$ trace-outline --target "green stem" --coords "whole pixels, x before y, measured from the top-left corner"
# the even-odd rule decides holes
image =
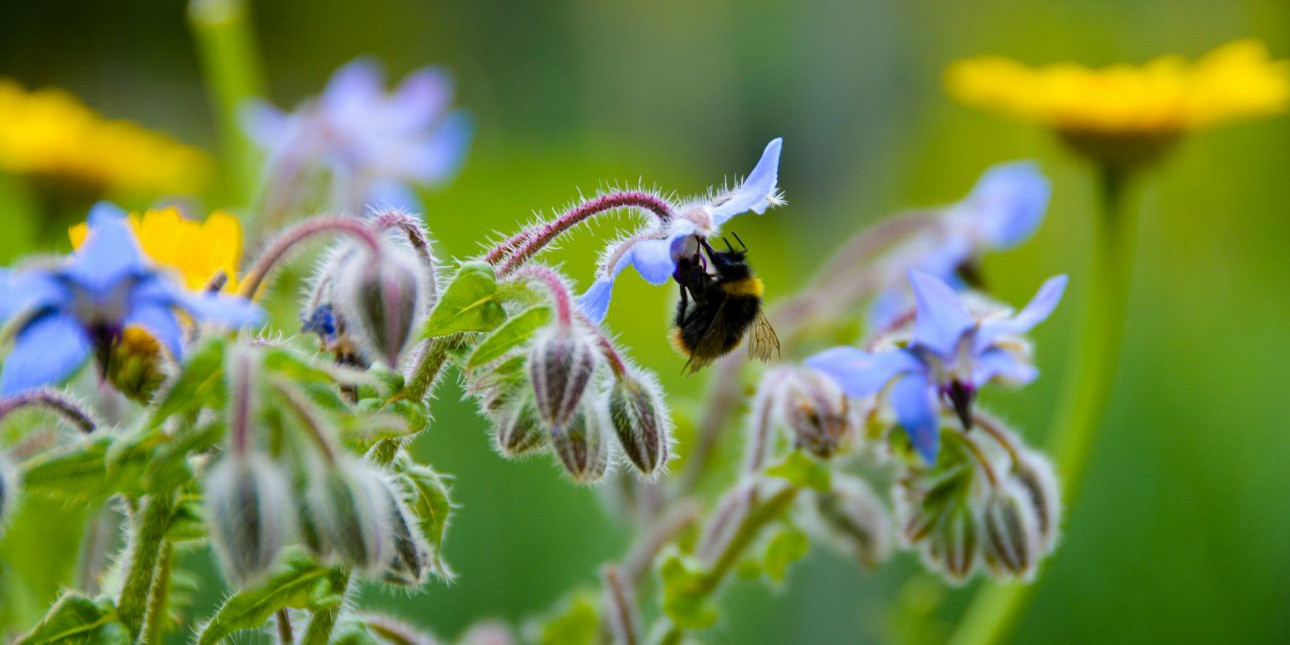
[[[168,540],[164,540],[161,547],[148,604],[146,622],[142,643],[149,645],[159,645],[163,643],[169,617],[169,601],[171,593],[173,564],[174,564],[173,543]]]
[[[251,202],[258,180],[258,152],[241,127],[238,116],[239,109],[250,98],[264,96],[265,84],[259,55],[248,16],[247,3],[243,0],[191,0],[187,17],[196,40],[211,100],[214,105],[225,165],[224,174],[234,194],[230,196],[234,203],[245,205]]]
[[[414,401],[423,400],[431,390],[437,378],[448,359],[448,353],[456,344],[459,337],[455,335],[435,338],[425,341],[422,350],[415,363],[409,370],[408,379],[403,391],[397,398]]]
[[[338,602],[334,606],[316,611],[312,614],[300,641],[300,645],[329,645],[332,634],[343,610],[344,602]],[[342,590],[342,597],[349,586],[351,576],[350,571],[343,569],[337,569],[331,575],[333,588]]]
[[[1083,320],[1075,347],[1079,349],[1064,382],[1064,390],[1050,438],[1063,499],[1068,508],[1073,507],[1090,454],[1104,420],[1118,365],[1131,283],[1137,216],[1123,212],[1127,177],[1126,169],[1105,167],[1101,171],[1101,217],[1094,219],[1094,239]],[[1029,584],[1013,583],[1007,584],[987,583],[970,606],[951,643],[955,645],[988,645],[1002,641],[1009,635],[1038,581]]]
[[[174,497],[168,493],[150,495],[136,516],[137,520],[132,531],[129,560],[129,566],[118,602],[118,612],[122,621],[130,632],[132,637],[137,638],[142,630],[156,571],[163,547],[164,538],[172,516]]]

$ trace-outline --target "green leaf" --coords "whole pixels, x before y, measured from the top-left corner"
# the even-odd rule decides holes
[[[333,569],[315,563],[301,550],[292,550],[284,560],[285,564],[262,584],[254,588],[241,591],[229,598],[202,630],[196,641],[196,645],[214,645],[235,632],[262,627],[277,610],[288,607],[315,610],[340,601],[344,589],[335,589]]]
[[[786,525],[784,528],[772,535],[766,546],[762,566],[763,572],[773,581],[780,582],[784,580],[791,565],[805,557],[808,553],[810,544],[808,536],[798,528]]]
[[[780,463],[767,468],[764,474],[783,479],[796,486],[808,488],[822,492],[829,492],[831,484],[831,471],[821,462],[811,458],[801,451],[794,451]]]
[[[461,265],[428,319],[423,330],[423,336],[427,338],[437,337],[459,332],[492,330],[506,320],[506,313],[497,300],[497,285],[495,272],[492,266],[482,262],[469,262]]]
[[[395,470],[402,476],[414,497],[409,501],[411,509],[416,516],[423,534],[432,549],[432,570],[443,579],[451,580],[455,575],[443,558],[442,548],[446,535],[449,520],[454,507],[451,501],[449,490],[444,477],[427,466],[416,463],[405,454],[401,454],[394,463]]]
[[[203,540],[207,538],[207,529],[205,512],[201,498],[195,495],[182,497],[177,503],[166,535],[167,539],[177,543]]]
[[[129,645],[131,640],[128,630],[120,621],[110,600],[106,598],[95,600],[69,592],[58,600],[42,620],[30,633],[16,641],[16,645],[47,645],[57,644],[74,645]]]
[[[467,360],[466,368],[473,369],[500,358],[513,348],[523,344],[529,340],[536,331],[548,323],[551,317],[551,309],[545,306],[533,306],[512,317],[481,341]]]
[[[225,341],[220,336],[211,336],[194,352],[190,354],[178,378],[174,380],[161,397],[156,408],[150,416],[149,426],[155,427],[176,414],[195,411],[205,408],[221,409],[227,394],[223,377],[224,369]]]
[[[716,623],[719,617],[717,611],[709,601],[710,590],[708,579],[698,563],[682,555],[679,551],[673,549],[664,555],[659,571],[662,582],[662,608],[666,615],[680,628],[696,630],[709,628]]]
[[[564,601],[558,612],[541,624],[537,642],[543,645],[592,645],[597,642],[599,634],[599,600],[595,593],[588,591],[580,591],[572,594]]]
[[[138,451],[116,451],[113,447],[115,439],[111,434],[96,433],[71,448],[43,453],[24,464],[23,486],[28,491],[67,501],[90,503],[100,502],[120,492],[140,493],[142,474],[147,462],[147,453]]]

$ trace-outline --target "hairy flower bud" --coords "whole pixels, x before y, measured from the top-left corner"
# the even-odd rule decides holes
[[[527,398],[512,402],[509,407],[500,411],[496,416],[495,440],[499,452],[505,457],[516,458],[540,452],[547,446],[547,432],[539,416],[534,402]]]
[[[580,483],[595,483],[602,479],[607,471],[609,460],[609,448],[605,435],[607,431],[604,411],[595,406],[581,406],[573,415],[567,424],[553,428],[551,432],[551,444],[563,467],[573,480]]]
[[[326,470],[312,476],[308,498],[319,536],[344,561],[356,567],[369,572],[382,570],[395,555],[394,536],[390,526],[391,511],[388,487],[380,472],[362,460],[349,456],[343,456],[334,463],[320,467]]]
[[[1050,553],[1056,544],[1061,513],[1061,502],[1058,483],[1051,464],[1045,456],[1030,450],[1023,449],[1019,451],[1020,459],[1011,474],[1015,482],[1027,492],[1029,502],[1033,507],[1039,539],[1039,546],[1043,554]]]
[[[593,340],[580,330],[556,326],[540,335],[534,343],[529,356],[528,370],[538,410],[543,420],[552,428],[558,428],[570,423],[583,397],[596,366],[596,348]]]
[[[146,404],[163,384],[168,375],[167,363],[161,343],[145,329],[135,326],[125,327],[119,340],[111,346],[110,356],[106,362],[106,377],[113,387],[132,400]]]
[[[226,576],[237,584],[252,584],[269,570],[286,541],[294,534],[294,515],[287,478],[267,456],[254,452],[243,454],[231,452],[212,467],[205,478],[205,501],[213,546]]]
[[[627,375],[615,380],[608,394],[608,418],[623,451],[633,465],[644,475],[654,475],[667,463],[670,451],[671,433],[670,416],[666,407],[658,383],[650,374]]]
[[[873,567],[887,558],[891,551],[893,539],[892,532],[892,520],[883,504],[869,486],[862,479],[834,472],[831,491],[812,494],[810,498],[814,524],[823,530],[842,551],[851,555],[866,567]]]
[[[421,531],[417,520],[406,503],[407,494],[396,484],[382,480],[385,485],[388,500],[389,524],[393,539],[393,555],[383,577],[386,582],[410,586],[418,586],[425,582],[427,574],[431,566],[431,554],[429,545]]]
[[[405,246],[388,241],[382,241],[379,253],[364,252],[348,254],[340,268],[335,288],[334,307],[343,312],[343,317],[351,326],[351,334],[369,358],[382,360],[390,367],[398,367],[401,357],[415,335],[416,328],[427,313],[430,297],[424,270],[413,252]]]
[[[977,520],[972,506],[963,502],[950,505],[934,525],[923,546],[923,559],[928,566],[944,573],[950,582],[957,584],[966,580],[971,574],[977,561],[980,538]]]
[[[783,380],[777,395],[777,403],[782,422],[792,433],[795,445],[821,458],[829,458],[836,453],[854,428],[853,419],[849,411],[848,400],[845,394],[834,380],[813,369],[803,368],[792,370],[792,374]]]
[[[996,575],[1029,578],[1034,572],[1040,549],[1039,521],[1028,491],[1019,483],[1013,480],[992,491],[985,504],[982,516],[982,553],[984,561]]]

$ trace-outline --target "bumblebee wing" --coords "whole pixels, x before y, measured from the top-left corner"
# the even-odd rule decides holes
[[[780,342],[775,331],[763,311],[759,310],[749,330],[748,351],[749,356],[764,363],[780,357]]]
[[[725,342],[728,334],[725,313],[726,303],[722,302],[710,318],[707,326],[689,352],[690,356],[684,369],[689,374],[694,374],[710,364],[724,353]],[[694,324],[699,319],[695,318],[689,324]]]

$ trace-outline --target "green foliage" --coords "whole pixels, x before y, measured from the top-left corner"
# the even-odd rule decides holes
[[[805,557],[809,551],[810,543],[807,534],[797,527],[786,524],[769,537],[762,559],[762,571],[774,582],[783,582],[791,565]]]
[[[341,603],[344,591],[344,582],[338,586],[334,569],[318,564],[302,551],[294,550],[288,553],[282,566],[263,583],[253,588],[241,591],[229,598],[202,629],[195,641],[196,645],[213,645],[238,631],[261,628],[280,608],[294,608],[314,611],[336,607]]]
[[[812,489],[821,492],[829,492],[831,484],[831,472],[824,463],[811,457],[800,451],[793,451],[782,461],[769,467],[764,471],[767,475],[785,480],[795,486]]]
[[[678,628],[695,630],[709,628],[717,622],[719,615],[710,598],[712,587],[707,573],[699,563],[674,549],[663,556],[659,569],[662,586],[662,607],[665,614]]]
[[[498,287],[493,266],[480,262],[468,262],[461,265],[444,291],[424,327],[422,336],[429,338],[444,336],[455,333],[489,331],[501,325],[506,319],[506,312],[498,301]]]
[[[598,598],[595,593],[588,591],[573,592],[561,605],[557,612],[538,626],[536,642],[542,645],[592,645],[597,642],[600,627]]]
[[[211,409],[222,409],[227,399],[227,389],[223,378],[226,346],[225,340],[218,336],[211,336],[197,349],[188,355],[181,373],[160,396],[150,417],[149,425],[156,427],[167,419],[178,414],[192,413],[204,408]]]
[[[129,645],[132,641],[124,624],[120,621],[115,608],[109,599],[103,598],[95,600],[69,591],[54,605],[44,619],[28,634],[17,641],[16,645]]]
[[[451,580],[455,575],[443,557],[443,544],[446,538],[449,520],[453,509],[449,488],[444,477],[428,466],[418,464],[405,454],[401,454],[394,463],[395,470],[402,479],[413,496],[410,502],[411,509],[419,521],[421,530],[432,551],[430,555],[431,570],[444,579]]]
[[[466,361],[466,369],[473,369],[499,359],[512,349],[527,342],[537,330],[543,327],[550,321],[552,313],[549,307],[538,305],[529,308],[513,316],[487,336],[477,345]]]

